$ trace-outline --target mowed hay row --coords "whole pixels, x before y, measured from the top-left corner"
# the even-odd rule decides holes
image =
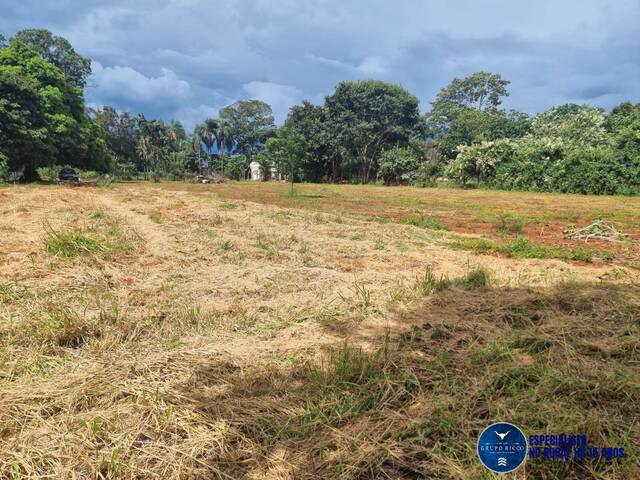
[[[493,420],[511,420],[530,433],[587,433],[597,446],[625,446],[625,460],[580,465],[530,461],[517,475],[535,478],[636,478],[638,433],[638,272],[627,266],[501,256],[449,249],[450,234],[431,221],[387,222],[346,211],[316,211],[312,205],[281,208],[222,196],[214,189],[173,190],[176,184],[155,186],[129,185],[101,189],[7,188],[10,204],[0,218],[0,437],[0,478],[482,478],[488,475],[475,456],[476,435]]]

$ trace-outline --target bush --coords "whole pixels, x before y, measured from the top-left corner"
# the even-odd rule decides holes
[[[527,138],[515,143],[512,157],[498,166],[492,183],[501,188],[519,190],[552,191],[567,193],[598,194],[610,194],[623,193],[638,184],[638,180],[634,179],[632,169],[626,167],[627,162],[610,147],[595,147],[566,143],[556,139],[539,139]]]
[[[9,171],[8,160],[6,156],[0,152],[0,183],[8,181],[9,177]]]
[[[44,181],[58,181],[58,175],[60,171],[61,167],[56,165],[51,166],[41,167],[36,169],[37,174],[40,179]]]
[[[137,177],[138,174],[136,166],[134,163],[121,163],[119,162],[114,165],[112,173],[114,177],[120,180],[131,180]]]
[[[538,115],[533,119],[531,133],[521,138],[505,139],[458,147],[458,155],[446,168],[446,175],[452,180],[466,186],[471,179],[501,188],[517,190],[550,191],[589,194],[627,194],[640,192],[640,121],[630,117],[626,120],[618,118],[616,130],[609,136],[605,127],[605,115],[601,110],[585,106],[573,105],[560,105]]]
[[[555,191],[588,194],[614,194],[623,186],[624,182],[621,165],[617,161],[613,151],[608,148],[576,148],[567,152],[562,160],[553,171],[554,175],[552,187]]]
[[[562,141],[547,138],[537,139],[528,137],[514,143],[511,156],[498,165],[497,165],[493,182],[496,186],[507,189],[520,190],[549,191],[554,189],[553,174],[556,166],[563,156]]]
[[[399,220],[399,223],[408,224],[423,228],[435,230],[446,230],[447,228],[439,219],[434,217],[414,216],[407,216],[409,217],[404,217]]]
[[[470,146],[462,145],[457,148],[459,152],[457,156],[448,166],[445,173],[448,178],[462,184],[466,184],[468,180],[475,179],[478,183],[481,181],[490,182],[494,177],[497,166],[513,156],[514,143],[507,139],[490,142],[484,142]]]
[[[385,184],[407,184],[414,181],[418,178],[419,170],[421,166],[420,160],[411,148],[393,147],[392,149],[384,151],[381,156],[379,162],[378,177],[382,179]]]
[[[605,115],[601,109],[583,105],[567,104],[557,106],[535,116],[532,122],[532,128],[533,136],[537,138],[553,138],[562,140],[563,144],[567,144],[596,147],[606,145]]]
[[[247,167],[247,157],[241,154],[239,154],[231,157],[225,165],[225,175],[229,178],[235,180],[244,180]]]

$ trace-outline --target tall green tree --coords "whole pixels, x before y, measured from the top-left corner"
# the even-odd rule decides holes
[[[426,116],[428,135],[434,138],[442,154],[449,159],[455,158],[459,146],[494,140],[510,134],[521,137],[528,129],[528,115],[513,111],[507,112],[499,109],[503,98],[509,95],[507,87],[510,82],[502,78],[500,74],[481,71],[463,78],[454,78],[452,82],[440,91],[432,105],[432,109]]]
[[[5,126],[0,134],[0,151],[4,151],[12,168],[25,167],[25,177],[30,180],[36,177],[35,168],[41,165],[54,164],[66,164],[105,171],[108,167],[109,157],[107,153],[102,130],[87,114],[81,90],[73,85],[58,67],[44,60],[31,46],[14,37],[7,48],[0,50],[0,74],[4,80],[2,88],[7,90],[2,102],[1,121]],[[26,138],[32,138],[33,147],[24,146]],[[31,156],[33,149],[37,149],[40,154]]]
[[[82,56],[76,52],[68,40],[62,37],[55,36],[47,30],[43,29],[27,29],[19,31],[15,34],[14,39],[21,41],[32,47],[42,59],[55,65],[59,68],[73,85],[80,88],[84,88],[87,79],[91,72],[91,60]]]
[[[224,177],[224,162],[225,154],[232,151],[234,140],[232,128],[228,121],[219,118],[214,132],[218,156],[220,160],[221,168],[221,173]]]
[[[529,132],[531,128],[531,119],[527,114],[512,110],[508,111],[500,110],[482,111],[474,109],[467,109],[461,111],[450,123],[445,133],[437,136],[436,141],[440,152],[446,157],[451,159],[457,155],[458,147],[481,143],[487,141],[492,141],[504,138],[520,138]]]
[[[605,145],[607,137],[605,125],[606,118],[603,110],[585,105],[569,104],[563,104],[552,108],[535,116],[532,121],[532,135],[539,138],[553,138],[562,140],[566,144],[595,147]]]
[[[445,128],[461,113],[467,110],[488,111],[496,111],[502,102],[502,98],[509,95],[507,87],[510,82],[502,78],[500,74],[481,71],[461,79],[455,77],[451,83],[440,91],[432,105],[432,109],[429,115],[430,123],[437,128]]]
[[[212,155],[212,150],[216,143],[216,136],[215,134],[218,127],[218,120],[209,118],[206,119],[195,127],[194,134],[199,139],[206,148],[208,160],[207,165],[208,165]],[[202,171],[202,164],[200,168]]]
[[[144,160],[144,167],[145,174],[150,170],[153,174],[153,180],[158,181],[169,169],[169,163],[170,158],[169,154],[170,142],[170,138],[169,129],[162,120],[148,120],[141,114],[138,119],[139,132],[138,143],[138,148],[141,155]]]
[[[303,103],[292,107],[284,123],[286,128],[301,135],[305,139],[306,151],[302,160],[301,168],[304,180],[316,182],[325,181],[336,181],[339,171],[339,152],[330,126],[328,115],[328,109],[323,106],[316,106],[307,101],[303,101]]]
[[[142,171],[144,166],[137,147],[138,143],[138,127],[136,118],[128,112],[119,113],[114,107],[109,106],[105,106],[93,112],[94,119],[102,128],[104,132],[107,145],[118,163],[124,165],[133,165],[137,171]]]
[[[640,121],[640,103],[623,102],[613,108],[606,118],[605,125],[609,132],[616,133],[637,121]]]
[[[294,183],[300,173],[301,163],[307,149],[304,137],[298,132],[285,128],[279,128],[277,135],[270,138],[266,141],[265,148],[269,156],[275,164],[278,173],[286,175],[291,183],[291,194],[294,190]]]
[[[396,145],[405,146],[413,136],[422,134],[423,126],[418,107],[420,101],[401,86],[376,80],[366,80],[364,81],[345,81],[338,84],[334,93],[326,98],[326,106],[332,133],[343,155],[355,161],[360,181],[366,182],[375,177],[378,158],[382,150]]]
[[[225,121],[228,125],[233,136],[236,151],[246,155],[250,158],[262,149],[265,142],[269,137],[275,134],[275,126],[274,119],[271,107],[267,103],[257,100],[242,100],[234,103],[221,109],[219,113],[220,120]]]
[[[24,171],[28,180],[36,178],[36,168],[53,158],[53,147],[49,139],[48,123],[39,92],[39,83],[34,79],[10,68],[0,65],[0,154],[5,160],[5,167],[10,171]]]

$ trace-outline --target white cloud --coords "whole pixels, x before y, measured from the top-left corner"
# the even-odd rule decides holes
[[[180,108],[174,112],[174,118],[179,119],[183,124],[187,132],[191,132],[197,124],[201,123],[205,118],[217,118],[219,110],[225,103],[219,106],[210,106],[204,105],[192,106]]]
[[[90,83],[94,85],[99,98],[116,98],[126,101],[138,103],[164,102],[170,104],[175,104],[189,98],[192,93],[189,82],[181,79],[171,70],[167,68],[161,68],[161,76],[153,77],[148,77],[130,67],[124,66],[104,67],[98,62],[92,62],[93,73]]]
[[[385,76],[390,73],[388,68],[385,64],[385,62],[382,58],[375,56],[371,56],[365,58],[363,62],[358,66],[358,70],[366,75],[379,76]]]
[[[251,98],[263,101],[271,105],[277,122],[282,121],[287,115],[289,108],[294,105],[301,102],[304,98],[303,92],[299,89],[293,86],[267,82],[253,81],[243,85],[244,91],[248,93]]]

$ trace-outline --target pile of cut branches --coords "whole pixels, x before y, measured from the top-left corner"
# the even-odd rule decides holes
[[[564,233],[565,238],[575,240],[583,240],[586,242],[591,239],[605,240],[612,242],[621,242],[627,235],[619,231],[611,224],[599,219],[589,225],[584,227],[569,229],[565,230]]]

